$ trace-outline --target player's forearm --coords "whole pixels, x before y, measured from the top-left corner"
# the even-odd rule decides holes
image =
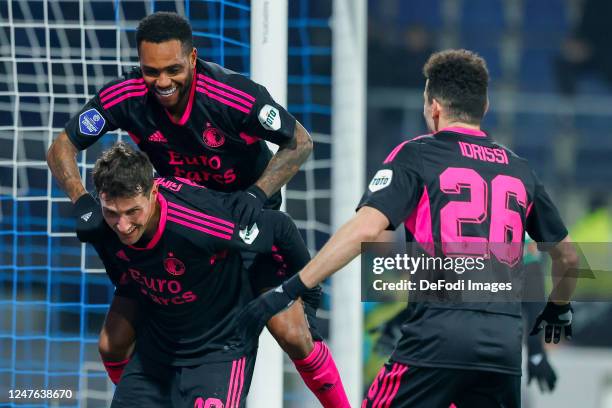
[[[377,211],[370,208],[364,207],[350,220],[341,227],[330,239],[321,250],[306,266],[300,273],[300,278],[307,287],[312,288],[346,265],[361,253],[361,242],[373,242],[388,225],[386,218],[370,217],[372,211]]]
[[[577,253],[571,240],[567,237],[556,246],[550,253],[552,260],[552,267],[551,271],[553,286],[549,299],[557,303],[565,303],[569,302],[576,287],[578,275],[577,270],[579,262]]]
[[[313,143],[311,137],[299,122],[297,122],[294,137],[290,142],[280,147],[276,154],[272,158],[261,176],[255,184],[266,193],[268,197],[281,189],[297,172],[301,166],[306,160],[312,151],[313,147]]]
[[[545,280],[543,263],[539,261],[524,264],[525,276],[526,277],[523,281],[523,293],[528,294],[522,304],[522,309],[523,315],[529,327],[532,326],[543,307],[546,298],[545,289]]]
[[[577,280],[576,271],[577,264],[573,266],[568,265],[567,261],[560,260],[558,261],[553,261],[552,266],[552,274],[553,288],[550,295],[550,299],[556,303],[560,304],[569,302],[576,287]]]
[[[76,160],[77,149],[69,139],[65,132],[62,132],[52,143],[47,153],[47,162],[51,172],[62,190],[66,193],[73,203],[86,192],[81,179]]]

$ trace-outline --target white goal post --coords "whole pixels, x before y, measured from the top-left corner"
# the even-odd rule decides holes
[[[283,106],[287,107],[287,91],[288,7],[287,0],[251,0],[251,78],[255,81],[266,87],[274,99]],[[248,401],[249,408],[283,408],[283,351],[269,332],[265,329],[260,337],[258,354]],[[276,146],[269,144],[270,148],[276,151]]]
[[[366,0],[334,0],[332,22],[333,39],[332,56],[332,215],[333,232],[351,216],[363,190],[365,167],[365,96],[366,74]],[[360,301],[360,284],[359,265],[356,260],[332,279],[332,303],[330,328],[332,351],[340,372],[352,406],[359,406],[362,394],[362,305]],[[288,15],[287,0],[253,0],[251,4],[251,78],[267,87],[273,97],[281,104],[287,106],[287,43]],[[248,401],[249,408],[283,408],[283,352],[269,333],[265,331],[261,338],[255,373]]]
[[[365,0],[333,0],[332,73],[332,211],[332,231],[335,231],[352,216],[363,191],[365,178],[366,68],[367,43],[366,39],[367,27],[367,4]],[[331,315],[330,329],[331,347],[352,407],[361,406],[362,386],[363,313],[360,292],[361,285],[359,260],[356,259],[332,278]]]

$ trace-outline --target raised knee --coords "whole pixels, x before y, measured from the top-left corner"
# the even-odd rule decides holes
[[[288,324],[283,327],[270,328],[271,332],[283,350],[288,354],[291,359],[302,359],[307,357],[313,349],[314,346],[311,334],[306,326]]]
[[[115,333],[104,330],[101,331],[98,341],[98,350],[103,361],[121,361],[130,357],[133,350],[133,340],[121,336],[121,333]]]

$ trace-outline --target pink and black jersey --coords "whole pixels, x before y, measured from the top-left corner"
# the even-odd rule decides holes
[[[119,128],[127,132],[140,148],[147,153],[159,175],[163,177],[182,177],[215,190],[229,192],[245,189],[258,179],[272,156],[264,141],[281,144],[293,138],[296,121],[284,108],[275,102],[264,87],[241,75],[215,64],[198,59],[190,92],[190,97],[186,110],[178,123],[159,105],[146,86],[139,68],[134,69],[123,77],[104,86],[66,125],[66,133],[77,148],[84,149],[93,144],[105,133]]]
[[[554,204],[526,161],[493,140],[483,131],[455,127],[444,129],[432,135],[426,135],[401,143],[391,152],[373,178],[359,205],[376,208],[388,218],[391,230],[404,225],[408,242],[417,242],[423,252],[436,257],[484,256],[489,266],[484,273],[494,274],[492,281],[516,280],[522,273],[522,250],[525,230],[541,245],[554,244],[567,237],[567,231]],[[503,302],[484,301],[480,302],[409,302],[410,316],[402,328],[404,335],[392,357],[395,361],[421,366],[480,369],[516,374],[521,373],[521,311],[519,302]]]
[[[239,309],[251,299],[248,282],[243,282],[241,250],[262,253],[278,252],[285,259],[287,271],[296,272],[308,262],[309,255],[298,231],[287,214],[265,209],[252,230],[239,231],[228,210],[227,195],[198,186],[185,179],[157,179],[159,187],[158,200],[161,212],[158,228],[151,240],[135,246],[124,246],[109,227],[97,242],[92,243],[103,261],[109,276],[117,288],[116,295],[134,297],[141,303],[142,320],[138,330],[137,348],[140,352],[162,363],[185,366],[214,361],[229,361],[243,355],[256,345],[257,339],[253,339],[253,344],[245,344],[235,336],[233,321]]]

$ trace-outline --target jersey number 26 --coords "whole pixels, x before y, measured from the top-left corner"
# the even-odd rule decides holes
[[[506,175],[497,175],[491,181],[490,186],[474,169],[450,167],[439,175],[440,188],[443,193],[450,195],[459,195],[464,188],[470,189],[470,201],[451,201],[441,209],[440,216],[442,249],[445,255],[450,256],[464,255],[473,256],[486,256],[491,252],[500,262],[513,266],[521,259],[524,228],[522,217],[520,213],[509,208],[512,202],[527,211],[527,194],[524,184],[520,179]],[[488,219],[490,225],[488,237],[470,236],[462,235],[462,225],[467,224],[481,224]],[[490,201],[492,208],[487,208]],[[489,201],[489,190],[492,197]]]

